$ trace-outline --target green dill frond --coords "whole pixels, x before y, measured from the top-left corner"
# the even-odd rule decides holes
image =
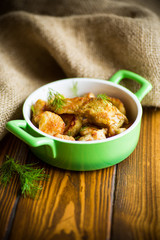
[[[79,96],[78,95],[78,82],[73,82],[73,86],[72,86],[71,90],[75,97]]]
[[[107,95],[105,94],[98,94],[97,97],[97,99],[100,99],[111,102],[111,101]]]
[[[35,112],[34,106],[34,104],[33,106],[32,104],[31,109],[34,115]]]
[[[13,165],[14,160],[11,158],[8,157],[10,156],[6,156],[6,161],[4,162],[0,168],[0,184],[6,186],[10,181],[12,177],[12,175],[14,172],[14,165],[13,167],[14,163]]]
[[[49,104],[53,106],[54,108],[55,106],[55,110],[62,108],[65,104],[66,103],[66,99],[63,95],[58,92],[54,91],[53,89],[49,89],[48,96],[48,100]]]
[[[74,137],[75,139],[76,140],[77,140],[82,136],[77,135],[79,136]]]
[[[38,180],[39,181],[48,179],[49,175],[46,174],[45,175],[43,167],[42,169],[36,169],[32,167],[36,164],[28,164],[22,165],[18,162],[15,162],[13,158],[11,158],[8,156],[6,156],[6,160],[2,165],[0,168],[0,183],[5,186],[10,182],[13,175],[13,174],[17,174],[19,176],[21,187],[21,191],[25,198],[27,195],[28,197],[35,198],[37,193],[38,192],[42,190],[42,186],[39,186]]]
[[[50,102],[53,100],[55,92],[53,89],[49,88],[48,95],[48,99],[47,97],[49,103]]]

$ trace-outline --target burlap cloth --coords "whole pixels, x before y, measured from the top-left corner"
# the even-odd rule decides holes
[[[22,105],[26,97],[34,90],[40,86],[47,83],[58,79],[70,77],[84,77],[108,79],[119,69],[126,69],[138,73],[150,81],[153,86],[153,90],[143,99],[142,104],[146,106],[160,106],[160,22],[156,5],[151,9],[145,7],[138,3],[102,0],[87,1],[73,0],[50,1],[46,0],[32,1],[13,1],[2,1],[0,21],[0,139],[5,135],[5,123],[12,119],[21,118]],[[124,82],[125,85],[135,92],[136,85],[132,82],[128,83]]]

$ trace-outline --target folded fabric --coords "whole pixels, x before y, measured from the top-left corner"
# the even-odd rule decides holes
[[[160,21],[158,16],[153,12],[145,8],[138,5],[123,3],[112,2],[112,5],[107,4],[103,12],[98,12],[94,11],[83,14],[67,16],[50,16],[22,11],[17,11],[4,14],[0,18],[0,119],[0,140],[5,134],[5,123],[10,120],[21,117],[22,105],[26,97],[34,90],[40,86],[47,83],[58,79],[70,77],[86,77],[103,79],[108,80],[114,73],[120,69],[126,69],[139,74],[152,83],[154,89],[141,101],[144,106],[160,106]],[[139,87],[131,81],[124,81],[123,84],[134,92]]]

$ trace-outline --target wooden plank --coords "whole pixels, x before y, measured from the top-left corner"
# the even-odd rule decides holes
[[[114,167],[97,171],[87,172],[74,172],[61,170],[50,166],[46,164],[42,164],[41,166],[45,167],[46,172],[50,174],[50,179],[46,182],[42,183],[44,187],[39,199],[40,200],[34,200],[27,198],[21,198],[19,202],[10,238],[12,240],[28,239],[27,240],[33,239],[35,240],[42,239],[52,240],[56,239],[71,240],[87,239],[85,240],[99,239],[103,240],[110,239],[112,208],[115,174],[116,168]],[[36,157],[30,154],[30,160],[36,161]]]
[[[114,212],[113,216],[112,237],[111,239],[115,240],[120,239],[146,239],[160,239],[160,109],[155,110],[151,108],[152,109],[144,109],[140,139],[139,143],[136,149],[132,155],[125,161],[118,165],[117,172],[117,181],[115,193]]]
[[[18,179],[17,177],[13,177],[12,182],[5,187],[0,186],[0,239],[7,239],[12,226],[12,222],[14,218],[15,213],[19,198],[19,186]],[[28,147],[21,141],[17,139],[17,138],[10,134],[9,134],[1,141],[0,148],[0,166],[5,159],[5,155],[8,155],[23,162],[25,161],[28,151]]]

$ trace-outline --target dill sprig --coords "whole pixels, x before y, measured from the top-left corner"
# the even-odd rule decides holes
[[[111,102],[111,101],[107,95],[105,94],[98,94],[97,97],[97,99],[100,99]]]
[[[78,82],[73,82],[73,86],[72,86],[71,90],[74,95],[74,96],[78,96]]]
[[[48,94],[48,100],[49,104],[51,104],[54,108],[55,106],[55,110],[62,108],[65,104],[66,103],[66,99],[63,95],[58,92],[53,90],[53,89],[50,88]]]
[[[34,115],[35,112],[34,106],[34,104],[33,106],[32,104],[31,109]]]
[[[74,137],[75,139],[76,140],[77,140],[82,136],[77,135],[79,136]]]
[[[42,186],[39,186],[38,181],[45,180],[49,177],[49,175],[44,173],[44,169],[36,169],[32,167],[36,164],[29,164],[21,165],[18,161],[14,161],[14,159],[9,157],[10,156],[6,156],[6,160],[2,165],[0,168],[0,181],[1,185],[6,186],[11,180],[12,176],[16,174],[17,175],[19,176],[21,188],[21,191],[25,198],[27,196],[35,199],[37,192],[42,190]]]

